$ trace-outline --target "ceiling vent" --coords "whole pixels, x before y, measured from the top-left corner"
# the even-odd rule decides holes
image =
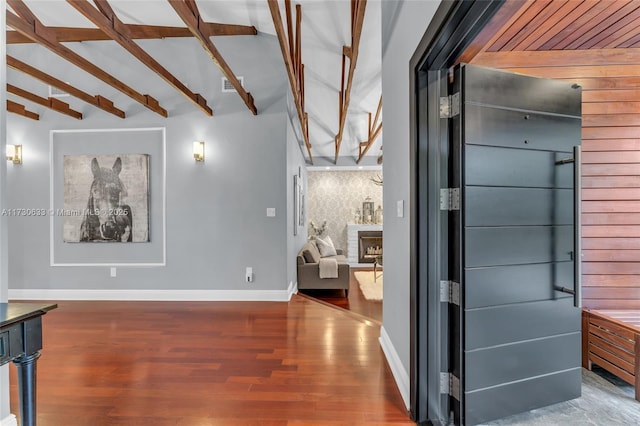
[[[222,92],[225,93],[234,93],[238,91],[233,87],[233,86],[231,82],[225,77],[222,77]],[[242,76],[238,76],[237,78],[240,83],[241,86],[244,87],[243,78]]]
[[[50,85],[49,86],[49,97],[56,98],[61,98],[68,97],[71,95],[70,94],[62,90],[57,88]]]

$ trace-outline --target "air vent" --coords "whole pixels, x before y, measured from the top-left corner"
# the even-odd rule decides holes
[[[237,92],[230,81],[225,77],[222,77],[222,92],[225,93],[230,93]],[[243,77],[242,76],[238,76],[237,78],[241,85],[242,86],[244,87],[243,81]]]
[[[62,90],[52,86],[49,86],[49,97],[58,98],[70,97],[70,94]]]

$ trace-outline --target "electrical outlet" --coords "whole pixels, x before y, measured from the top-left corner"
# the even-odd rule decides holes
[[[112,278],[117,276],[117,271],[116,267],[111,267],[110,270],[110,277],[112,277]]]
[[[253,271],[252,267],[247,267],[246,269],[245,280],[248,284],[249,283],[253,282]]]

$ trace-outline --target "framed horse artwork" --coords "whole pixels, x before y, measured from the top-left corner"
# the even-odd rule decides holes
[[[123,154],[121,155],[65,155],[63,165],[64,187],[64,215],[63,236],[64,242],[93,242],[112,243],[149,242],[149,154]]]

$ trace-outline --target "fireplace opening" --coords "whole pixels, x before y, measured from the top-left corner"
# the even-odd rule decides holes
[[[382,231],[358,231],[359,263],[374,263],[376,258],[377,257],[382,255],[383,240]]]

